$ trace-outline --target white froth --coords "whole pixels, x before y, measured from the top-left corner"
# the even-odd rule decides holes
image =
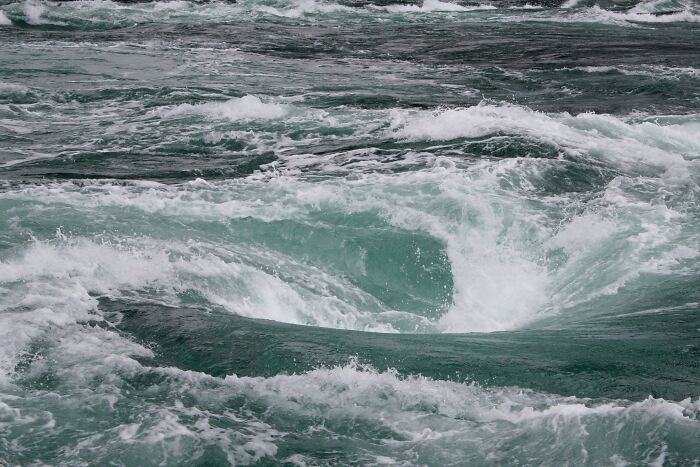
[[[599,214],[587,213],[575,218],[561,228],[551,240],[551,246],[565,249],[569,255],[574,256],[585,254],[587,248],[594,247],[618,232],[620,228],[613,220],[601,218]]]
[[[0,26],[5,26],[12,25],[12,21],[6,16],[4,12],[0,10]]]
[[[476,6],[465,6],[449,2],[443,2],[439,0],[424,0],[420,6],[416,5],[402,5],[398,4],[382,7],[387,11],[395,13],[409,13],[418,12],[422,13],[433,12],[463,12],[479,10],[491,10],[496,9],[496,6],[484,4]]]
[[[582,6],[582,0],[568,0],[563,2],[560,9],[547,8],[524,15],[511,15],[500,17],[503,22],[526,22],[535,20],[545,22],[568,23],[587,23],[604,24],[622,27],[636,27],[640,25],[659,23],[677,23],[689,22],[694,23],[700,21],[700,13],[695,2],[690,1],[677,3],[666,6],[651,7],[651,4],[659,2],[641,2],[633,8],[626,11],[616,11],[603,8],[598,5],[590,6]]]
[[[575,7],[582,1],[580,0],[566,0],[560,7],[566,9]]]
[[[637,425],[653,426],[662,433],[676,425],[692,432],[698,429],[697,413],[699,405],[689,399],[678,403],[651,398],[635,403],[620,401],[593,403],[584,399],[566,398],[510,388],[484,388],[474,385],[437,381],[421,377],[402,378],[393,371],[379,372],[371,368],[352,365],[316,370],[300,375],[281,375],[268,378],[252,378],[226,377],[226,383],[234,392],[243,391],[247,396],[262,401],[270,412],[294,413],[299,417],[323,417],[326,430],[345,425],[348,419],[360,424],[378,425],[399,435],[390,451],[381,453],[397,461],[407,461],[415,451],[439,452],[441,462],[452,463],[479,462],[485,460],[508,462],[503,450],[503,440],[526,436],[535,441],[533,456],[558,456],[567,460],[591,461],[604,454],[590,449],[598,444],[594,433],[606,432],[611,449],[618,449],[628,458],[638,458],[640,453],[630,450],[630,445],[622,441],[634,435]],[[640,454],[657,459],[660,454],[652,442],[648,450]]]
[[[200,179],[180,185],[139,182],[119,184],[109,182],[49,183],[4,191],[0,198],[19,202],[39,212],[58,203],[92,219],[95,212],[137,216],[140,211],[180,222],[235,222],[251,219],[263,222],[291,220],[313,226],[319,212],[340,214],[371,213],[396,229],[424,232],[442,243],[451,268],[453,283],[451,308],[440,320],[427,321],[413,314],[414,327],[396,327],[397,315],[402,321],[411,314],[389,309],[321,264],[310,265],[290,252],[284,277],[269,272],[276,261],[232,240],[231,251],[213,251],[210,243],[204,256],[181,244],[184,239],[156,243],[157,257],[144,256],[143,272],[153,265],[154,276],[135,276],[134,281],[120,284],[113,277],[86,272],[81,286],[90,292],[95,276],[115,286],[95,287],[95,293],[142,290],[154,284],[176,296],[179,290],[194,290],[213,305],[255,318],[349,329],[392,331],[440,330],[447,332],[494,331],[518,328],[547,315],[602,294],[614,293],[644,272],[664,274],[684,272],[697,253],[681,222],[684,214],[661,204],[650,205],[644,193],[691,188],[700,142],[696,116],[635,119],[593,114],[547,114],[519,106],[482,104],[474,107],[431,111],[394,110],[389,128],[377,126],[387,137],[405,140],[437,140],[518,136],[559,149],[562,159],[522,158],[470,161],[411,152],[389,164],[375,159],[372,150],[333,154],[282,154],[276,162],[249,178],[218,182]],[[563,206],[578,202],[576,193],[542,199],[537,186],[548,173],[566,160],[609,166],[620,174],[582,214],[552,220]],[[170,111],[176,114],[198,113],[219,118],[248,118],[288,111],[285,106],[249,96],[227,102],[180,106]],[[72,243],[75,253],[56,261],[57,270],[72,262],[85,268],[81,254],[93,262],[93,249],[106,248],[105,258],[117,251],[113,265],[104,268],[113,272],[123,257],[130,264],[129,254],[116,244],[98,245]],[[303,175],[318,170],[354,175],[320,180]],[[395,173],[374,172],[392,166],[413,168]],[[176,259],[165,253],[175,245],[185,254]],[[563,259],[554,267],[546,258],[552,251]],[[377,120],[388,113],[373,112],[369,118]],[[234,255],[248,255],[248,263],[237,260]],[[147,251],[142,243],[135,251],[140,256]],[[40,279],[26,272],[29,281]],[[363,270],[361,257],[356,269]]]
[[[677,80],[684,77],[700,78],[700,70],[692,67],[671,67],[659,65],[617,66],[612,66],[586,66],[571,68],[568,70],[579,70],[591,73],[602,73],[617,72],[631,76],[644,76],[659,79],[664,79]]]
[[[588,113],[573,116],[566,114],[556,114],[550,115],[511,105],[482,105],[460,109],[450,109],[434,112],[394,112],[391,133],[395,138],[411,140],[448,140],[460,138],[471,138],[499,134],[516,134],[561,148],[572,155],[601,158],[626,170],[633,171],[655,166],[669,172],[670,176],[683,178],[688,175],[686,159],[696,157],[699,145],[698,121],[677,125],[659,125],[649,122],[634,124],[627,123],[614,116]]]
[[[185,115],[202,115],[210,118],[236,120],[263,119],[277,119],[282,117],[289,112],[289,106],[270,102],[264,102],[257,96],[248,95],[240,98],[233,98],[224,102],[213,102],[201,104],[182,104],[170,109],[160,112],[164,117],[168,118]]]
[[[658,14],[643,12],[640,10],[632,10],[625,12],[610,11],[602,8],[597,5],[583,11],[573,18],[574,19],[586,22],[628,23],[671,23],[684,22],[695,23],[700,22],[700,15],[693,11],[689,7],[669,14]]]
[[[382,13],[392,15],[392,20],[411,20],[415,14],[455,20],[480,22],[493,20],[479,15],[456,15],[456,13],[499,9],[488,3],[467,6],[439,0],[425,0],[421,5],[351,6],[315,0],[273,0],[261,2],[256,0],[244,0],[234,4],[216,1],[201,4],[184,1],[159,1],[126,5],[108,0],[79,0],[62,3],[53,3],[34,0],[27,0],[20,8],[10,7],[13,14],[22,13],[30,24],[69,24],[73,22],[109,25],[127,27],[147,22],[198,24],[209,22],[225,22],[240,21],[242,17],[251,20],[266,15],[287,18],[314,20],[321,16],[341,19],[340,15],[360,15],[382,21],[387,20],[376,16]],[[700,22],[700,14],[693,2],[682,2],[669,13],[657,2],[643,2],[628,11],[611,11],[598,7],[578,8],[581,0],[567,0],[558,11],[531,6],[504,8],[499,12],[510,13],[499,17],[501,21],[526,21],[581,22],[603,23],[633,27],[637,23]],[[537,10],[526,15],[518,14],[529,9]]]
[[[532,212],[522,209],[519,199],[501,190],[490,199],[484,195],[497,187],[503,174],[518,166],[518,161],[506,161],[493,167],[487,163],[465,173],[455,167],[445,168],[440,162],[431,170],[389,175],[378,174],[347,182],[308,183],[292,177],[279,177],[265,182],[251,181],[220,185],[190,184],[192,191],[162,187],[135,190],[127,187],[112,185],[95,186],[85,192],[43,187],[25,194],[33,199],[58,199],[90,212],[103,206],[129,206],[150,212],[194,218],[228,219],[252,217],[266,221],[288,219],[302,220],[322,209],[345,213],[378,211],[387,222],[400,229],[424,231],[443,241],[452,269],[454,284],[454,302],[449,312],[438,324],[439,329],[449,332],[504,330],[519,326],[533,319],[545,300],[546,271],[523,252],[520,242],[536,224]],[[374,329],[388,331],[393,328],[381,324],[383,307],[371,306],[377,315],[358,313],[374,301],[356,290],[355,310],[332,296],[320,297],[318,302],[307,292],[291,288],[278,278],[236,263],[222,261],[214,257],[204,260],[195,257],[179,265],[179,270],[207,280],[200,285],[195,285],[199,280],[181,287],[196,287],[213,303],[247,316],[297,323],[370,330],[367,320],[375,321]],[[331,277],[314,274],[308,276],[308,287],[331,283]],[[333,286],[332,294],[352,292],[355,288],[343,281]],[[502,238],[504,224],[510,223],[509,218],[523,219],[510,227],[506,242]],[[302,279],[306,274],[297,263],[289,274]],[[167,273],[158,283],[166,284],[173,274]],[[172,265],[162,262],[158,269],[167,271]]]
[[[389,312],[377,300],[348,281],[281,255],[261,251],[228,249],[191,241],[186,243],[136,239],[115,243],[66,238],[55,242],[39,242],[32,245],[20,257],[1,262],[0,283],[13,291],[2,296],[2,306],[18,312],[6,318],[17,325],[30,319],[38,328],[27,332],[36,334],[43,332],[44,326],[52,323],[63,326],[85,319],[97,310],[96,296],[179,305],[179,293],[196,292],[211,304],[238,314],[255,318],[326,327],[390,332],[394,330],[384,313]],[[4,348],[7,352],[3,369],[7,371],[12,368],[15,356],[23,343]]]
[[[27,0],[24,4],[23,10],[27,21],[30,24],[41,24],[44,22],[41,17],[46,10],[44,4],[40,3],[31,0]]]
[[[189,221],[198,219],[212,221],[252,218],[267,222],[287,219],[304,222],[320,210],[341,213],[376,212],[391,225],[401,229],[423,231],[443,242],[452,271],[454,287],[452,307],[435,326],[446,332],[511,330],[526,324],[557,309],[614,292],[644,272],[659,274],[678,273],[697,253],[676,222],[681,214],[636,198],[635,187],[630,185],[624,176],[610,183],[601,202],[592,204],[590,210],[557,226],[538,208],[530,208],[527,201],[541,172],[560,163],[555,160],[526,158],[485,161],[465,167],[448,158],[436,158],[426,169],[396,174],[367,173],[359,177],[308,182],[297,174],[298,158],[288,158],[290,171],[224,182],[195,181],[178,187],[143,182],[130,185],[99,183],[78,186],[70,183],[50,184],[3,193],[2,197],[49,205],[60,201],[88,215],[96,210],[127,208]],[[415,138],[449,138],[464,134],[480,136],[501,128],[562,147],[576,157],[596,157],[636,172],[653,162],[667,168],[661,179],[648,178],[650,184],[683,182],[686,159],[678,154],[690,155],[697,142],[689,122],[667,126],[646,122],[630,124],[613,117],[588,114],[578,116],[541,114],[522,108],[482,106],[437,113],[398,113],[391,134]],[[158,284],[180,283],[179,287],[196,289],[211,303],[250,317],[274,319],[285,322],[367,330],[393,330],[390,310],[373,303],[372,298],[347,283],[304,267],[289,258],[289,277],[304,278],[301,288],[259,270],[261,257],[257,256],[251,267],[227,260],[220,253],[204,258],[190,256],[174,265],[161,261],[163,274],[156,277]],[[568,260],[554,271],[541,258],[550,249],[562,249]],[[317,284],[334,284],[325,296],[308,292]],[[191,280],[182,283],[182,273],[174,281],[172,269],[188,273]],[[302,164],[325,162],[310,156]],[[337,298],[341,290],[351,291],[349,298]],[[553,206],[570,201],[553,198]],[[599,258],[606,258],[606,267],[599,266]]]
[[[65,439],[63,453],[67,458],[118,455],[126,462],[147,454],[153,459],[193,459],[207,446],[218,446],[231,464],[250,464],[265,458],[272,462],[282,449],[287,450],[301,439],[313,444],[344,439],[352,426],[354,440],[364,448],[343,454],[356,463],[383,462],[414,464],[423,457],[442,464],[508,463],[525,451],[530,458],[599,464],[615,459],[619,465],[659,462],[683,447],[685,442],[698,434],[700,403],[691,399],[675,402],[652,398],[636,402],[620,400],[600,401],[559,396],[511,387],[483,387],[473,384],[436,380],[420,376],[401,376],[394,370],[380,371],[352,360],[349,364],[328,368],[320,368],[300,374],[259,377],[228,376],[220,378],[172,367],[147,367],[132,360],[131,370],[103,366],[101,354],[123,351],[108,339],[94,358],[88,357],[98,349],[79,346],[77,339],[53,351],[46,371],[60,370],[54,377],[61,382],[61,390],[80,389],[79,396],[36,393],[32,406],[18,410],[19,398],[9,398],[0,404],[0,427],[4,420],[36,426],[43,423],[43,436],[63,427],[64,420],[54,421],[47,409],[60,413],[86,407],[94,413],[119,404],[121,413],[135,408],[128,401],[136,402],[137,411],[130,414],[129,421],[90,426],[90,417],[71,419],[71,426],[82,429],[79,439]],[[125,379],[143,375],[153,382],[146,394],[126,392]],[[85,369],[94,377],[104,377],[103,383],[89,388],[81,374]],[[382,432],[384,442],[364,444],[365,436],[372,436]],[[302,465],[308,458],[295,454],[284,460]],[[601,444],[599,437],[604,432],[607,441]],[[159,402],[153,402],[153,394],[159,395]]]
[[[326,14],[345,11],[346,12],[353,11],[353,9],[344,5],[321,2],[314,0],[294,0],[292,4],[284,7],[277,7],[255,4],[250,7],[255,11],[288,18],[299,18],[311,14],[323,13]]]
[[[0,93],[18,93],[23,94],[29,92],[29,88],[23,85],[12,83],[0,82]],[[1,22],[1,17],[0,20]]]

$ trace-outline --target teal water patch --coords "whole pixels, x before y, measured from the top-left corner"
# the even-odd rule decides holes
[[[234,225],[232,234],[237,240],[257,244],[266,249],[283,252],[293,249],[296,256],[305,262],[320,264],[347,277],[357,286],[379,300],[389,308],[433,319],[439,318],[449,307],[452,300],[452,278],[449,260],[441,243],[434,238],[417,232],[401,232],[369,215],[336,216],[325,214],[307,224],[299,224],[287,221],[262,224],[252,221],[244,222],[240,227]]]
[[[644,400],[648,395],[671,400],[680,400],[692,397],[697,386],[697,357],[700,350],[691,329],[698,333],[697,302],[667,310],[648,310],[644,312],[589,321],[573,329],[535,329],[491,334],[437,335],[397,335],[353,333],[308,328],[232,317],[199,309],[180,309],[104,302],[99,306],[106,312],[128,309],[120,315],[119,327],[155,351],[155,359],[146,361],[157,365],[174,366],[217,376],[233,375],[270,377],[281,372],[302,373],[316,368],[344,365],[350,354],[380,370],[395,369],[404,375],[418,374],[435,379],[467,383],[479,381],[488,386],[514,386],[546,392],[598,399]],[[645,328],[661,329],[658,333],[645,332]],[[216,343],[228,342],[224,347]]]

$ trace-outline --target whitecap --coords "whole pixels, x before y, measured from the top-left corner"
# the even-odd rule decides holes
[[[393,13],[409,13],[420,12],[424,13],[435,12],[464,12],[482,10],[491,10],[498,9],[494,5],[483,4],[476,6],[466,6],[455,3],[445,2],[438,0],[424,0],[421,5],[404,5],[398,4],[392,5],[388,5],[382,8]]]
[[[159,114],[166,118],[191,115],[199,115],[215,119],[244,120],[257,119],[264,120],[281,118],[290,112],[291,107],[285,104],[281,104],[272,102],[264,102],[259,96],[248,95],[240,98],[233,98],[227,101],[221,102],[209,102],[201,104],[181,104],[173,108],[160,111]]]
[[[4,12],[0,10],[0,26],[7,26],[12,25],[12,21],[6,16]]]

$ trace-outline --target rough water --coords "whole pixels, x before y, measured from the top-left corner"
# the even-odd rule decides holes
[[[180,1],[139,3],[85,1],[0,3],[0,465],[614,465],[700,465],[700,4],[693,0],[520,0],[453,3],[433,0],[411,3],[315,0],[242,0],[237,3]]]

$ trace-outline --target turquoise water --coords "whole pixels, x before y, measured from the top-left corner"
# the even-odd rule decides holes
[[[269,0],[127,3],[83,1],[0,3],[0,465],[698,465],[700,454],[700,9],[695,1],[523,1],[390,3]]]

